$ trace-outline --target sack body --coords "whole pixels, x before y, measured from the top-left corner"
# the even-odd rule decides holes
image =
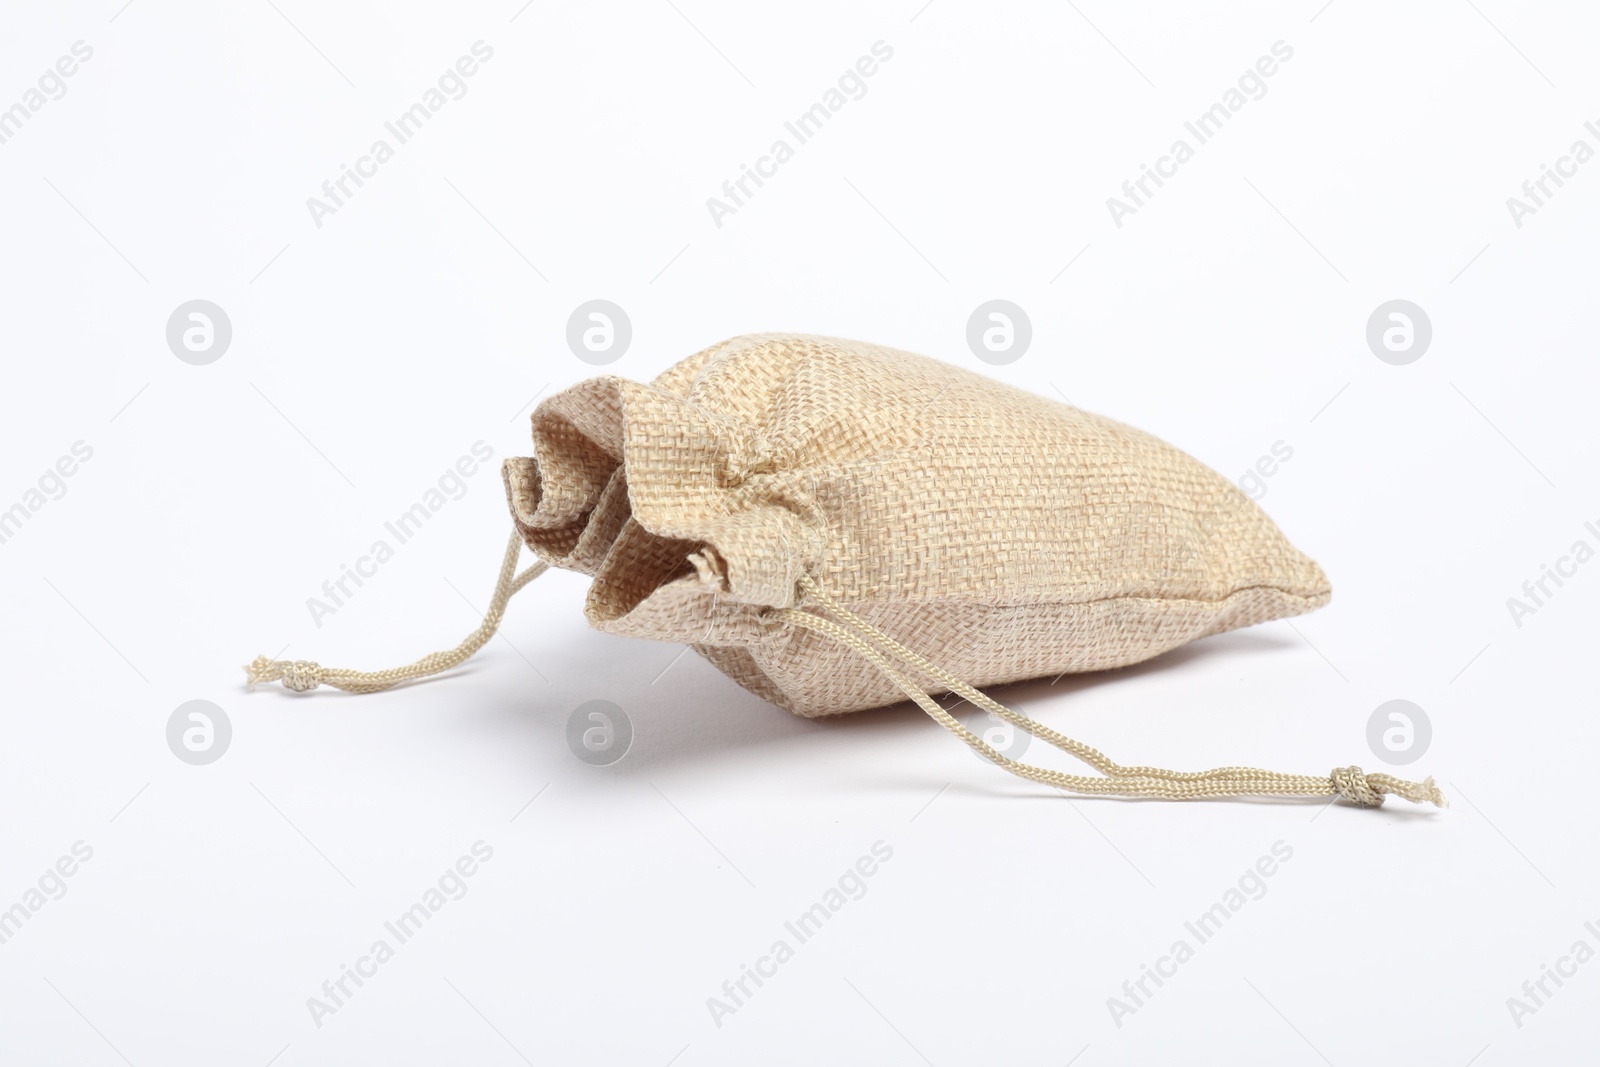
[[[515,528],[544,562],[594,576],[584,609],[591,624],[606,632],[689,644],[743,687],[803,717],[832,715],[901,702],[905,691],[851,646],[786,621],[804,578],[872,625],[975,687],[1141,662],[1199,637],[1312,610],[1330,599],[1328,580],[1239,488],[1195,459],[1139,430],[935,360],[860,342],[789,334],[757,334],[727,340],[673,366],[648,385],[608,376],[587,380],[543,401],[532,414],[533,457],[507,459],[503,472]]]

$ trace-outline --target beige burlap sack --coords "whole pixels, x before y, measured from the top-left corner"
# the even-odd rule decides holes
[[[1326,578],[1235,485],[1191,457],[1136,429],[930,359],[869,344],[799,335],[765,334],[735,338],[683,360],[648,385],[604,375],[541,402],[533,416],[533,457],[508,459],[503,472],[515,527],[489,620],[462,647],[395,671],[366,674],[258,659],[250,678],[308,690],[321,682],[366,692],[452,666],[487,641],[507,598],[543,567],[514,575],[523,542],[545,563],[593,575],[585,611],[592,625],[609,633],[687,643],[746,689],[803,717],[829,716],[911,699],[973,747],[1014,773],[1078,792],[1185,798],[1249,794],[1335,796],[1375,805],[1385,792],[1440,803],[1437,788],[1346,768],[1318,777],[1228,767],[1188,774],[1119,764],[992,701],[975,687],[1135,664],[1199,637],[1312,610],[1330,599]],[[931,697],[949,691],[1092,764],[1104,777],[1072,776],[1014,762],[982,742]]]

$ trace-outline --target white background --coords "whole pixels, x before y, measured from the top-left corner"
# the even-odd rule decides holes
[[[0,107],[10,107],[79,39],[94,55],[0,150],[0,302],[5,358],[0,508],[14,505],[80,439],[94,454],[0,550],[6,622],[0,909],[18,903],[78,840],[94,854],[0,950],[0,1060],[8,1064],[861,1063],[1524,1063],[1588,1059],[1600,966],[1585,964],[1519,1026],[1507,1004],[1599,920],[1591,644],[1600,562],[1589,562],[1517,627],[1505,603],[1600,522],[1595,489],[1593,259],[1600,163],[1589,164],[1518,228],[1505,203],[1600,118],[1594,14],[1576,3],[1240,4],[813,4],[475,2],[440,6],[114,0],[0,8]],[[1399,775],[1438,775],[1451,808],[1068,800],[985,765],[910,707],[803,722],[744,692],[691,653],[589,631],[579,575],[550,574],[514,601],[503,635],[456,674],[372,697],[244,690],[239,666],[261,652],[377,669],[453,643],[477,623],[508,527],[497,461],[527,451],[527,403],[595,372],[566,348],[568,314],[593,297],[627,309],[634,341],[609,371],[644,380],[707,343],[758,329],[869,339],[952,361],[1147,429],[1237,479],[1280,440],[1294,452],[1269,480],[1261,505],[1332,578],[1334,602],[1313,615],[1208,640],[1135,669],[1001,689],[1000,698],[1126,761],[1189,768],[1241,763],[1312,773],[1349,762],[1380,770],[1365,724],[1382,701],[1412,699],[1432,720],[1432,748]],[[319,229],[305,205],[479,39],[495,50],[467,87]],[[1135,215],[1115,226],[1105,204],[1280,39],[1294,58]],[[319,629],[305,605],[481,439],[496,459]],[[894,58],[737,213],[715,226],[705,204],[880,39]],[[894,850],[866,888],[720,1027],[706,1005],[879,840]],[[306,1005],[480,839],[494,854],[454,899],[319,1028]],[[1294,857],[1120,1026],[1108,1005],[1280,840]],[[620,763],[586,766],[565,742],[568,714],[591,698],[625,708],[637,737]],[[1024,307],[1035,339],[1016,363],[986,368],[966,347],[968,314],[993,297]],[[1420,361],[1392,367],[1366,347],[1367,316],[1396,297],[1424,307],[1435,335]],[[199,297],[226,309],[234,340],[210,366],[180,363],[163,334],[173,309]],[[191,767],[167,748],[167,718],[193,698],[225,708],[234,736],[220,761]]]

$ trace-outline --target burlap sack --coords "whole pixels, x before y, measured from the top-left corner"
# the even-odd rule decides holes
[[[326,686],[371,693],[452,668],[474,654],[496,632],[509,599],[551,564],[593,575],[585,611],[592,625],[610,633],[688,643],[745,688],[803,717],[837,714],[909,700],[972,748],[1015,775],[1077,793],[1184,799],[1237,796],[1334,797],[1376,807],[1386,794],[1442,805],[1438,787],[1344,767],[1316,776],[1228,766],[1194,773],[1124,765],[993,700],[977,686],[1134,664],[1201,636],[1312,610],[1330,598],[1326,578],[1239,489],[1189,456],[1138,430],[928,359],[859,342],[765,333],[736,338],[680,362],[647,386],[612,376],[588,380],[542,402],[533,415],[534,457],[507,460],[503,471],[515,527],[482,625],[457,646],[395,669],[365,672],[260,657],[246,668],[250,684],[277,681],[298,692]],[[946,691],[1089,764],[1099,776],[1073,775],[1012,760],[972,732],[933,697]],[[542,560],[519,574],[515,568],[525,544]]]
[[[841,604],[975,686],[1135,664],[1199,637],[1312,610],[1330,599],[1327,579],[1233,483],[1149,434],[940,362],[870,344],[798,335],[763,334],[735,338],[679,362],[648,385],[608,376],[587,380],[542,402],[533,415],[533,457],[508,459],[503,471],[516,527],[543,560],[595,576],[585,609],[590,623],[606,632],[689,644],[742,686],[791,711],[811,718],[901,702],[906,695],[872,663],[827,636],[797,628],[768,609],[796,606],[798,579],[808,574]]]

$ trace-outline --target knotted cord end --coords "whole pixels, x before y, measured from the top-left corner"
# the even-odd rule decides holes
[[[1449,805],[1431,776],[1420,782],[1412,782],[1381,773],[1366,774],[1357,766],[1335,768],[1329,775],[1335,795],[1355,805],[1375,808],[1382,804],[1385,795],[1394,795],[1415,803],[1429,803],[1442,808]]]
[[[253,690],[257,684],[280,681],[287,690],[305,693],[322,685],[352,693],[371,693],[381,691],[400,683],[436,674],[460,664],[477,652],[495,633],[502,620],[506,604],[514,594],[547,569],[544,563],[534,563],[520,574],[516,574],[516,564],[524,546],[521,533],[514,529],[510,536],[490,603],[480,625],[453,649],[432,653],[406,666],[373,672],[321,667],[317,662],[275,660],[261,655],[245,667],[248,687]]]
[[[305,692],[316,688],[323,682],[321,666],[314,662],[273,660],[263,655],[244,667],[247,675],[247,686],[253,691],[258,684],[269,684],[274,681],[281,681],[284,688],[297,692]]]

